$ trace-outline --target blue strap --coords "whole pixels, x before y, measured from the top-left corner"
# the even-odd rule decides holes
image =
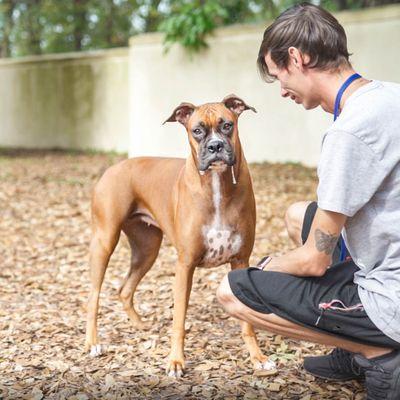
[[[343,83],[338,92],[335,100],[334,111],[334,121],[336,120],[339,115],[339,111],[340,103],[342,96],[344,92],[353,81],[361,77],[362,76],[357,73],[356,73],[352,75]]]
[[[341,236],[341,240],[340,253],[340,262],[343,262],[345,260],[347,252],[347,250],[343,236]]]
[[[334,121],[336,120],[339,115],[340,102],[343,94],[344,92],[351,83],[355,80],[362,77],[357,73],[356,73],[352,75],[343,83],[338,92],[335,100],[334,111]],[[340,262],[344,261],[346,257],[347,251],[344,239],[342,235],[341,234],[340,258]]]

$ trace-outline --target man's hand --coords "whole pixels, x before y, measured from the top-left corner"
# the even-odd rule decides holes
[[[347,217],[345,215],[325,210],[318,208],[315,215],[306,243],[302,246],[282,256],[274,257],[267,263],[264,270],[281,272],[299,276],[323,276],[332,262],[332,255]]]

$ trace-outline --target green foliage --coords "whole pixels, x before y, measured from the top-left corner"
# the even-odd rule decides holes
[[[13,1],[8,1],[4,0],[0,2],[0,57],[8,57],[10,54],[10,38],[12,27],[12,15],[14,7]]]
[[[228,0],[223,3],[215,0],[199,0],[195,1],[187,1],[173,2],[174,6],[171,9],[171,15],[159,25],[159,30],[165,33],[165,38],[164,42],[167,51],[174,43],[179,43],[185,48],[191,52],[196,52],[207,46],[206,39],[207,35],[211,34],[216,27],[223,25],[228,25],[233,23],[254,22],[254,21],[274,17],[278,12],[273,0],[258,0],[254,1],[232,0]]]
[[[130,0],[0,0],[0,38],[2,46],[0,48],[0,56],[20,56],[30,54],[52,53],[96,49],[123,46],[127,45],[129,37],[139,32],[135,27],[132,21],[135,13],[140,5],[137,1]]]
[[[270,20],[277,16],[280,12],[299,1],[293,0],[226,0],[222,2],[215,0],[0,0],[0,57],[20,56],[24,55],[97,49],[124,46],[128,44],[129,37],[138,33],[160,30],[165,33],[165,45],[168,50],[175,42],[192,52],[199,51],[207,46],[207,36],[211,34],[216,27],[236,23],[244,23]],[[316,0],[324,7],[332,11],[367,7],[397,2],[400,0]]]
[[[126,46],[130,37],[139,32],[134,27],[132,23],[131,18],[138,6],[136,2],[126,0],[117,2],[110,0],[90,0],[88,7],[88,12],[87,31],[85,45],[86,48],[102,48]]]
[[[207,46],[205,39],[206,35],[210,33],[227,18],[228,14],[224,8],[217,2],[213,0],[207,0],[205,1],[196,1],[184,2],[181,6],[177,8],[171,16],[162,22],[159,29],[165,33],[165,44],[167,50],[173,43],[180,43],[182,46],[191,51],[198,51]]]
[[[42,0],[43,6],[42,15],[46,21],[46,31],[44,32],[42,45],[45,52],[60,52],[85,50],[123,46],[127,46],[128,38],[138,32],[134,28],[131,21],[131,16],[137,4],[127,0],[119,0],[118,3],[114,0],[76,0],[70,1]]]

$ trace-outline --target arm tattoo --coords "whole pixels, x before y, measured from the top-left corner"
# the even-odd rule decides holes
[[[325,233],[319,229],[315,229],[315,241],[317,250],[321,252],[325,252],[325,254],[330,255],[332,254],[337,243],[339,236],[335,236],[331,234],[327,233]]]

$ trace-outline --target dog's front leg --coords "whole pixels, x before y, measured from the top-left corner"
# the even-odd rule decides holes
[[[254,369],[264,369],[271,370],[275,368],[275,363],[269,360],[268,357],[263,354],[259,347],[254,329],[252,325],[244,321],[240,321],[242,330],[242,337],[248,350],[250,354],[250,358],[253,365]],[[235,263],[231,263],[231,269],[246,268],[249,266],[248,262],[239,262]]]
[[[192,281],[194,270],[194,266],[189,266],[179,263],[177,267],[175,275],[174,290],[173,324],[171,342],[171,351],[167,362],[166,371],[169,376],[182,377],[185,368],[184,357],[185,322],[186,314],[192,285]]]

